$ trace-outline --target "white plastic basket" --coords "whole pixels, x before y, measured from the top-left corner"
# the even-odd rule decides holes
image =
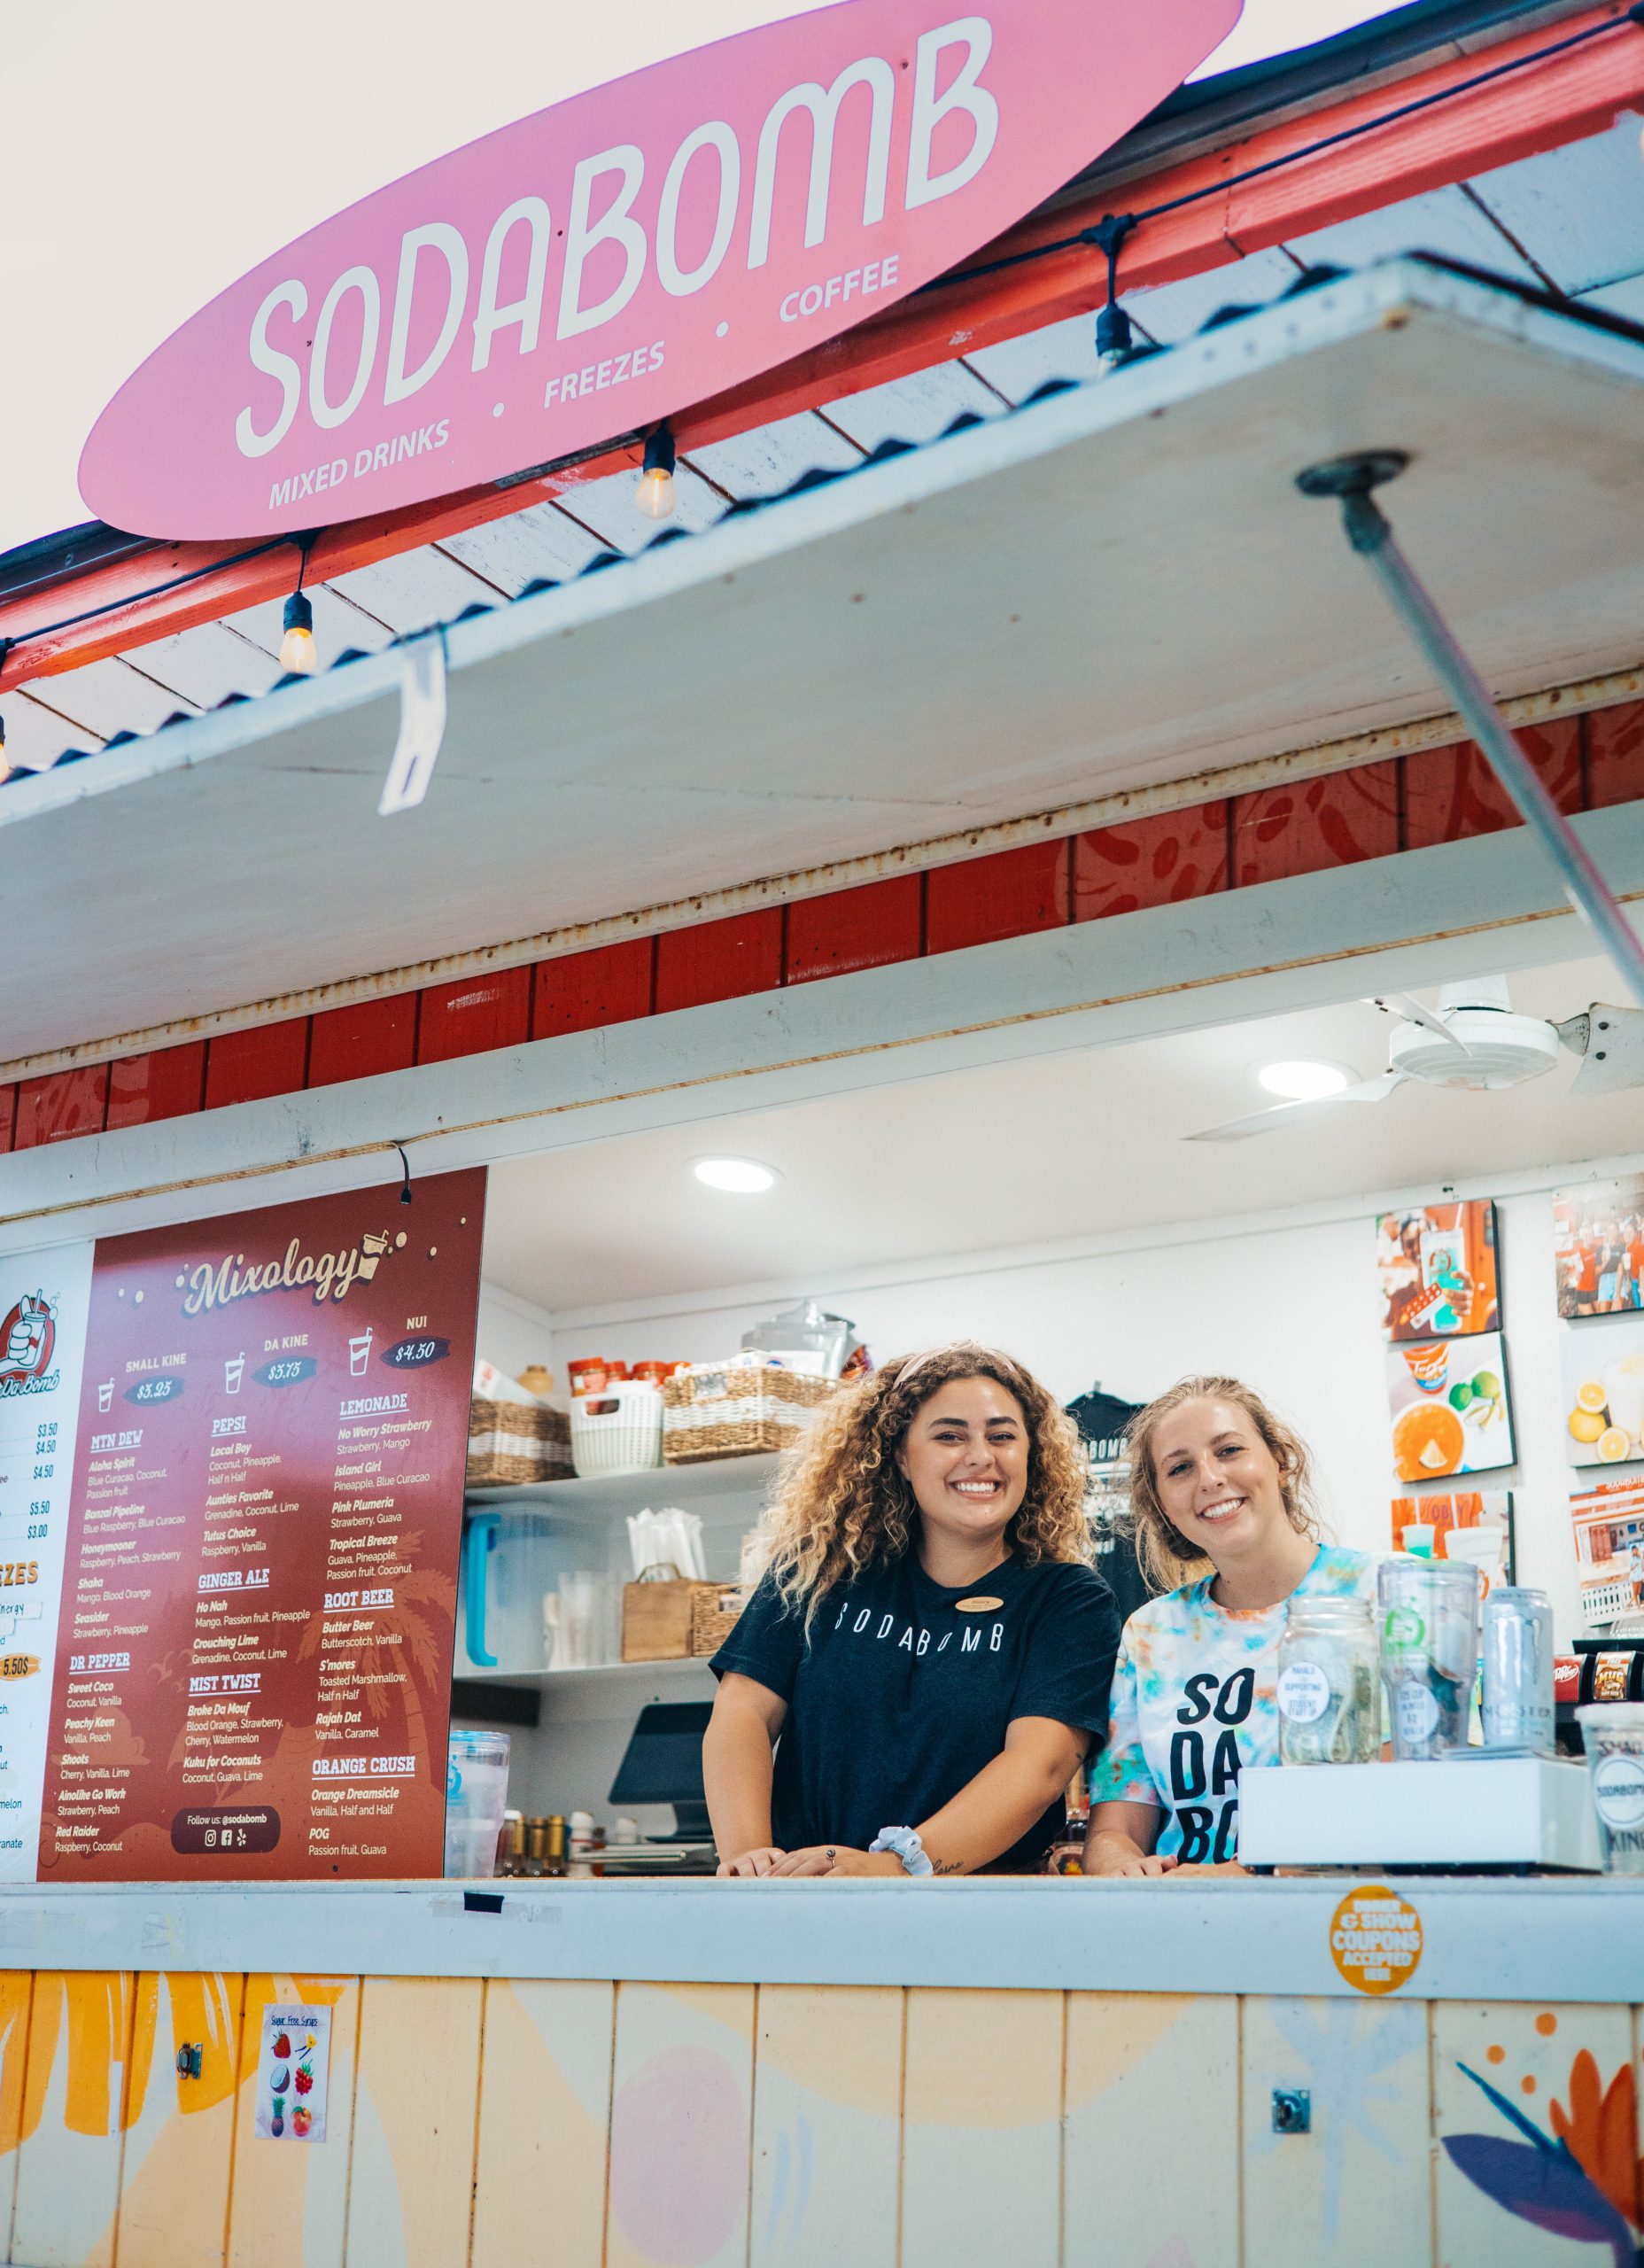
[[[663,1397],[657,1386],[648,1380],[615,1380],[596,1394],[572,1397],[570,1406],[571,1458],[579,1477],[607,1476],[661,1467],[663,1461]]]

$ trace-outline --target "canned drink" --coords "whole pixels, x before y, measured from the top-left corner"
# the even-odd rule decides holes
[[[1553,1619],[1550,1600],[1542,1590],[1524,1587],[1497,1586],[1492,1589],[1483,1606],[1483,1730],[1485,1747],[1525,1747],[1549,1755],[1555,1751]]]

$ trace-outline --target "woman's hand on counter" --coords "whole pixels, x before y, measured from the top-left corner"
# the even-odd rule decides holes
[[[778,1876],[791,1878],[805,1876],[880,1876],[903,1877],[906,1870],[894,1852],[871,1852],[845,1846],[817,1846],[788,1853],[772,1871]]]
[[[1095,1805],[1091,1812],[1082,1871],[1087,1877],[1111,1878],[1157,1877],[1177,1870],[1176,1858],[1153,1853],[1163,1816],[1154,1806],[1122,1799],[1110,1799]]]
[[[1133,1845],[1121,1848],[1121,1837],[1105,1837],[1087,1844],[1082,1872],[1089,1878],[1156,1878],[1178,1871],[1176,1859],[1143,1852]]]
[[[749,1879],[770,1876],[778,1870],[779,1863],[786,1860],[787,1854],[779,1848],[767,1845],[748,1850],[733,1858],[722,1860],[716,1870],[720,1878]]]

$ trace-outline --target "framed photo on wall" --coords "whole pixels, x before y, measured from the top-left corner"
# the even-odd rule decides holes
[[[1516,1456],[1503,1339],[1499,1332],[1472,1338],[1390,1345],[1385,1353],[1394,1475],[1406,1485],[1512,1465]]]
[[[1377,1260],[1384,1337],[1394,1343],[1488,1333],[1500,1329],[1495,1203],[1490,1200],[1473,1200],[1430,1206],[1416,1211],[1381,1215],[1377,1220]]]
[[[1559,1336],[1564,1445],[1568,1462],[1574,1466],[1626,1464],[1644,1458],[1644,1313],[1611,1314],[1563,1331]]]
[[[1644,1310],[1644,1174],[1555,1192],[1553,1200],[1558,1310],[1562,1317],[1572,1319]]]
[[[1407,1495],[1392,1500],[1392,1549],[1418,1556],[1477,1565],[1484,1570],[1487,1589],[1514,1581],[1515,1545],[1511,1491]]]

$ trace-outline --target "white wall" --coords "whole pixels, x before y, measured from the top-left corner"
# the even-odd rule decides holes
[[[956,1256],[909,1273],[888,1270],[808,1287],[827,1306],[853,1317],[877,1359],[964,1334],[996,1343],[1027,1363],[1064,1401],[1099,1382],[1127,1399],[1143,1400],[1187,1371],[1223,1371],[1247,1379],[1292,1421],[1314,1450],[1329,1525],[1337,1540],[1359,1548],[1389,1550],[1392,1483],[1373,1219],[1386,1200],[1369,1199],[1256,1223],[1148,1231],[1028,1254]],[[1565,1462],[1558,1352],[1560,1332],[1555,1301],[1550,1189],[1582,1180],[1581,1168],[1548,1174],[1545,1186],[1498,1196],[1503,1317],[1519,1463],[1471,1485],[1513,1489],[1520,1579],[1550,1592],[1561,1645],[1579,1631],[1567,1498],[1577,1476]],[[742,1329],[787,1300],[762,1293],[649,1306],[646,1313],[556,1317],[557,1341],[567,1355],[713,1359],[737,1347]]]

